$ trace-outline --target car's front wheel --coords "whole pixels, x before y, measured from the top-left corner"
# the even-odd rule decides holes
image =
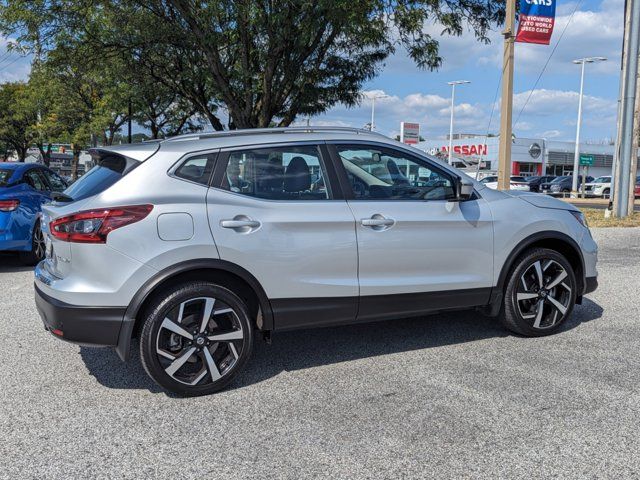
[[[242,368],[250,356],[253,344],[253,330],[247,306],[239,297],[226,288],[207,282],[194,282],[177,286],[156,298],[148,309],[140,337],[141,359],[146,372],[161,386],[170,391],[185,396],[206,395],[220,390],[229,384]]]
[[[574,272],[570,264],[564,256],[553,250],[542,248],[537,248],[528,251],[519,258],[511,269],[505,291],[504,304],[501,314],[501,320],[508,329],[516,333],[528,336],[539,336],[551,334],[570,316],[576,300],[577,292],[577,284]]]

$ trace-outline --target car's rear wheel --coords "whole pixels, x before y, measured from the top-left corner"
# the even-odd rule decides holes
[[[19,257],[20,257],[20,261],[26,265],[33,266],[43,260],[45,256],[46,247],[44,237],[40,227],[40,222],[37,220],[33,230],[32,239],[32,246],[31,251],[25,252],[20,252]]]
[[[505,292],[504,304],[501,314],[501,320],[508,329],[519,334],[530,336],[539,336],[551,334],[571,315],[577,297],[577,285],[574,272],[570,264],[564,256],[553,250],[541,248],[536,248],[527,252],[518,259],[511,270]]]
[[[150,307],[140,335],[140,347],[143,366],[152,379],[169,391],[186,396],[206,395],[220,390],[229,384],[245,364],[251,354],[253,343],[253,330],[247,306],[240,298],[226,288],[208,282],[197,282],[178,286],[159,296]]]

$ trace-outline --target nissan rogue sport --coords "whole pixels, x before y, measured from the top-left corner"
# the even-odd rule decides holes
[[[474,308],[500,319],[509,330],[525,336],[541,336],[557,331],[583,296],[597,288],[596,266],[597,248],[581,213],[571,205],[552,198],[526,192],[497,192],[418,150],[371,132],[351,129],[307,127],[192,134],[157,142],[91,150],[96,166],[43,209],[42,228],[46,243],[46,257],[35,270],[35,300],[46,329],[58,338],[83,345],[112,346],[123,360],[128,360],[132,338],[138,337],[143,368],[162,388],[184,395],[204,395],[223,389],[239,373],[251,355],[254,336],[283,330],[408,317],[443,311]]]

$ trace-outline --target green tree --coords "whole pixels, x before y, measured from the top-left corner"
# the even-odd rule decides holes
[[[16,36],[23,47],[47,53],[58,49],[63,38],[72,37],[76,46],[87,47],[84,53],[109,62],[115,58],[129,57],[148,76],[172,89],[208,119],[215,130],[224,128],[221,107],[230,114],[230,128],[266,127],[274,123],[283,126],[291,124],[298,115],[316,115],[339,103],[351,106],[359,102],[362,85],[379,73],[385,59],[399,48],[404,48],[420,68],[435,69],[441,65],[438,38],[426,33],[426,25],[442,25],[442,35],[460,35],[467,27],[482,41],[487,41],[488,28],[504,19],[504,0],[239,0],[235,1],[163,0],[4,0],[0,13],[0,29]]]
[[[26,157],[28,148],[31,146],[33,139],[33,133],[29,127],[37,122],[37,114],[35,110],[31,108],[29,102],[24,101],[27,89],[26,84],[19,82],[0,84],[0,143],[4,143],[6,146],[15,151],[20,162],[24,162]]]

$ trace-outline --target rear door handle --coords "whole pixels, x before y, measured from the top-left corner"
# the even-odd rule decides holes
[[[248,233],[258,229],[261,225],[260,221],[255,220],[243,215],[238,215],[231,219],[220,220],[220,226],[223,228],[233,229],[235,231],[239,233]]]
[[[256,228],[260,226],[260,222],[252,220],[222,220],[220,223],[223,228],[227,228],[234,229],[247,227],[252,228]]]
[[[370,227],[376,230],[383,230],[389,228],[395,224],[395,220],[387,218],[380,214],[375,214],[370,218],[366,218],[361,220],[361,225],[366,227]]]

